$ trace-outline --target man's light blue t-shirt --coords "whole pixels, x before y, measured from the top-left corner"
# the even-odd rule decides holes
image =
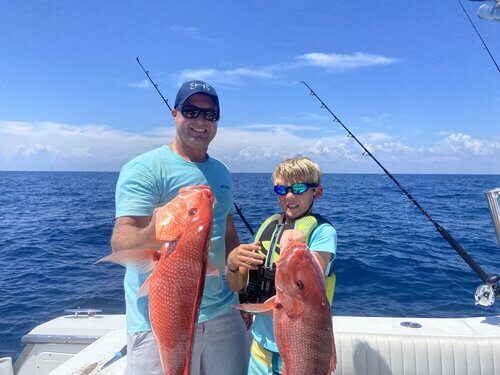
[[[329,274],[330,269],[333,265],[336,253],[337,239],[337,235],[336,231],[332,225],[328,223],[323,223],[313,230],[309,239],[308,244],[310,251],[319,251],[332,253],[332,259],[328,265],[325,274]],[[252,329],[252,333],[255,340],[268,350],[275,352],[279,352],[275,339],[273,328],[273,321],[271,316],[259,314],[255,318]]]
[[[116,189],[116,218],[124,216],[150,216],[155,208],[162,206],[174,198],[182,187],[193,185],[208,185],[212,188],[215,198],[213,225],[210,246],[209,262],[217,266],[221,275],[224,275],[224,271],[226,256],[225,237],[227,216],[233,212],[232,180],[226,165],[210,157],[205,162],[197,163],[187,161],[173,151],[166,145],[139,156],[127,163],[121,170]],[[124,283],[126,306],[127,329],[128,333],[151,331],[148,308],[148,298],[137,298],[136,294],[149,275],[135,271],[132,267],[128,267],[125,274]],[[231,305],[238,303],[237,295],[230,291],[223,277],[210,276],[206,278],[198,322],[203,322],[224,314],[231,310]]]

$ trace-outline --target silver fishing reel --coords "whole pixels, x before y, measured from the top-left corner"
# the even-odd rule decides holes
[[[487,306],[492,306],[495,301],[495,289],[492,285],[484,284],[478,287],[475,293],[475,303],[476,305]]]

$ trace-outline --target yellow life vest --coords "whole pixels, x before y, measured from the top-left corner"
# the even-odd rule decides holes
[[[248,295],[261,293],[262,289],[270,289],[265,287],[266,283],[262,279],[267,270],[275,269],[274,263],[279,259],[279,241],[283,232],[288,229],[294,229],[302,231],[306,238],[306,244],[310,245],[310,238],[312,233],[321,223],[330,223],[320,215],[316,214],[308,214],[288,224],[284,224],[284,216],[281,214],[275,214],[266,219],[259,228],[255,236],[255,241],[260,241],[262,250],[260,253],[266,257],[265,265],[266,269],[262,271],[262,266],[257,270],[250,270],[249,284],[247,288]],[[332,263],[328,265],[325,280],[327,295],[330,305],[332,305],[334,294],[336,278]],[[272,289],[268,294],[274,294],[274,274],[272,273],[273,282]],[[271,295],[264,296],[269,298]],[[251,298],[255,300],[255,297]]]

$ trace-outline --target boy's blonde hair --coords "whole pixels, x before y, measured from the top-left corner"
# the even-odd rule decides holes
[[[322,172],[318,164],[309,158],[298,155],[297,156],[281,161],[277,166],[272,176],[273,184],[285,181],[291,183],[303,182],[310,183],[314,183],[320,185],[321,183]]]

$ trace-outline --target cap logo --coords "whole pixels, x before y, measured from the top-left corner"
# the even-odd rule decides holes
[[[202,87],[203,89],[207,91],[211,91],[211,89],[209,85],[205,83],[201,83],[191,82],[190,84],[190,88],[191,90],[195,90],[198,86]]]

